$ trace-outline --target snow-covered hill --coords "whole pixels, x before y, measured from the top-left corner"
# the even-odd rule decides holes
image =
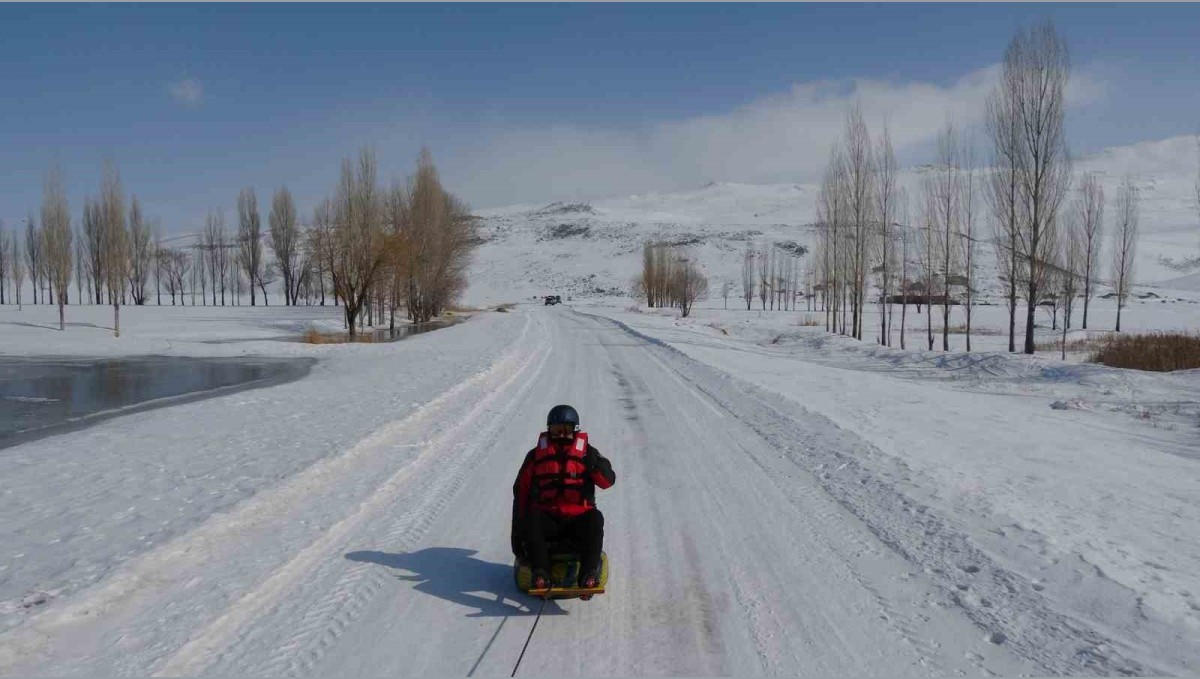
[[[818,185],[812,184],[753,185],[733,183],[711,183],[695,190],[672,193],[649,193],[578,204],[519,205],[480,211],[484,243],[472,268],[469,303],[499,302],[552,293],[582,297],[625,294],[639,269],[641,244],[650,239],[689,245],[710,277],[711,289],[718,290],[722,280],[740,281],[741,254],[749,243],[789,242],[812,249]],[[1110,203],[1126,173],[1137,178],[1142,200],[1142,232],[1136,277],[1141,282],[1188,289],[1187,280],[1173,281],[1180,276],[1160,263],[1160,257],[1179,257],[1200,252],[1200,220],[1194,204],[1193,187],[1198,161],[1194,137],[1180,137],[1109,149],[1076,162],[1077,171],[1098,173]],[[898,181],[915,200],[924,168],[905,168]],[[994,282],[992,252],[982,252],[984,282]],[[991,229],[985,205],[980,202],[981,230]]]

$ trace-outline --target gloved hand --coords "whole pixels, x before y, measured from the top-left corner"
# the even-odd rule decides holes
[[[596,450],[589,445],[584,457],[584,462],[588,473],[595,472],[598,468],[598,454]]]

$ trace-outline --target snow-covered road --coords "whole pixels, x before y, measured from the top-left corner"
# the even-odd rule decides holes
[[[550,406],[564,401],[576,405],[594,444],[614,462],[618,484],[599,495],[612,571],[607,594],[588,602],[549,603],[519,670],[524,675],[902,674],[1161,673],[1163,669],[1128,655],[1088,624],[1053,613],[1021,579],[1003,570],[938,517],[903,498],[890,479],[853,461],[862,441],[819,414],[781,407],[777,400],[626,326],[566,308],[519,310],[520,329],[491,365],[358,441],[128,561],[106,578],[35,615],[0,638],[0,672],[7,674],[295,674],[505,675],[512,671],[539,603],[513,591],[508,535],[512,479]]]

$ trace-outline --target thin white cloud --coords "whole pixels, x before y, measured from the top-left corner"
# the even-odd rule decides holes
[[[931,144],[948,117],[961,129],[982,125],[985,99],[998,78],[999,67],[991,66],[968,74],[946,87],[922,82],[897,83],[864,79],[799,83],[785,92],[754,100],[727,112],[662,123],[640,131],[599,129],[569,124],[502,131],[447,163],[446,175],[473,204],[485,206],[545,200],[581,199],[696,186],[708,181],[771,183],[813,181],[827,162],[829,149],[842,132],[847,108],[855,101],[860,102],[872,132],[878,132],[886,119],[898,154],[919,153]],[[1095,101],[1105,94],[1102,82],[1083,73],[1075,73],[1068,92],[1068,105],[1076,107]]]
[[[199,80],[189,77],[185,77],[170,84],[168,89],[171,96],[175,102],[187,107],[197,107],[202,101],[204,97],[204,90],[203,85]]]

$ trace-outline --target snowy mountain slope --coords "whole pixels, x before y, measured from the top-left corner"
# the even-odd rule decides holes
[[[479,211],[485,242],[471,270],[468,301],[478,303],[556,293],[580,296],[602,296],[628,292],[630,279],[640,271],[640,246],[649,238],[690,245],[710,278],[710,290],[719,290],[722,281],[740,282],[741,254],[748,243],[793,242],[811,249],[815,239],[817,185],[755,185],[716,182],[688,192],[642,194],[575,205],[516,206]],[[1142,238],[1138,253],[1137,279],[1145,283],[1173,279],[1180,275],[1159,264],[1159,257],[1176,257],[1200,251],[1200,217],[1196,213],[1192,191],[1197,162],[1194,138],[1180,137],[1111,149],[1076,162],[1077,171],[1098,173],[1110,203],[1126,173],[1137,177],[1142,199]],[[929,168],[908,168],[900,173],[899,184],[908,190],[914,214],[922,174]],[[985,291],[994,288],[995,266],[991,248],[980,248],[980,275]],[[978,229],[986,234],[991,227],[985,204],[980,200]],[[1108,210],[1109,232],[1114,212]]]

